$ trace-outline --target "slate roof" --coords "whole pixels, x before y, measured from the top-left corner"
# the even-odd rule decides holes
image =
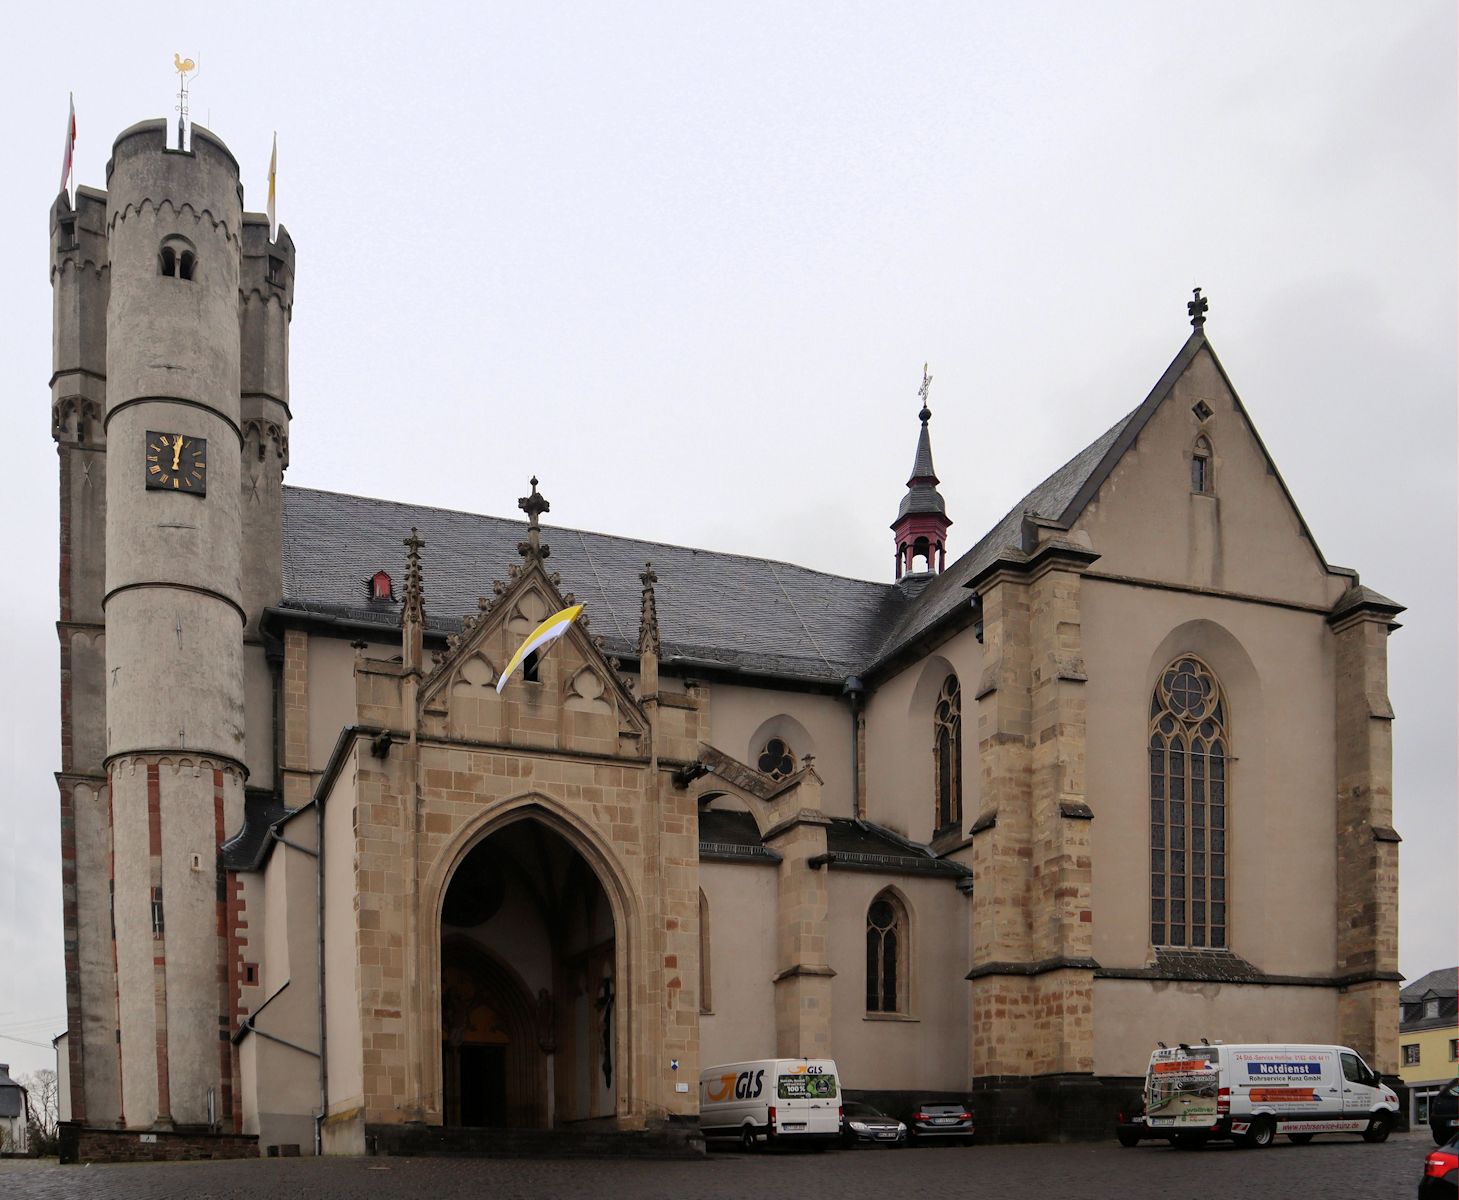
[[[1415,1002],[1420,1000],[1430,993],[1441,998],[1459,996],[1459,968],[1453,967],[1431,971],[1403,987],[1400,992],[1400,1001]]]
[[[290,811],[275,794],[266,790],[249,788],[245,790],[245,809],[243,826],[239,833],[224,843],[220,849],[224,867],[231,870],[257,870],[266,858],[270,843],[269,830],[274,823],[289,815]]]
[[[971,870],[961,864],[934,856],[928,848],[874,823],[846,818],[832,818],[826,832],[830,868],[873,871],[897,874],[925,874],[954,878],[971,877]],[[700,860],[780,862],[781,856],[763,845],[753,814],[744,811],[708,809],[699,812]]]
[[[0,1070],[0,1117],[15,1117],[22,1116],[26,1109],[25,1099],[26,1089],[8,1075],[8,1066]]]
[[[780,862],[783,857],[763,845],[755,819],[750,812],[706,809],[700,811],[698,820],[700,860]]]
[[[925,846],[874,823],[850,818],[833,818],[827,832],[827,850],[832,856],[831,868],[880,871],[899,874],[926,874],[958,878],[971,877],[972,873],[968,867],[948,859],[939,859]]]
[[[560,572],[563,588],[583,603],[608,652],[636,660],[641,567],[651,559],[659,578],[657,591],[664,663],[834,684],[884,665],[973,598],[965,585],[1009,547],[1018,547],[1025,514],[1068,522],[1091,498],[1130,442],[1207,340],[1197,330],[1142,404],[1029,492],[973,547],[937,576],[904,579],[902,586],[851,579],[772,560],[551,526],[544,527],[543,540],[552,548],[548,566]],[[427,629],[440,634],[458,631],[464,614],[477,612],[477,602],[517,559],[526,522],[297,487],[284,488],[284,607],[384,627],[399,626],[399,604],[368,599],[367,579],[379,569],[403,577],[403,539],[414,526],[427,543],[423,556]]]

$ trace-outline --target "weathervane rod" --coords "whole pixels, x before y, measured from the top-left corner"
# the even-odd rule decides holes
[[[189,111],[189,73],[193,73],[195,79],[198,68],[193,58],[183,58],[180,54],[175,52],[174,57],[174,67],[179,76],[179,88],[177,109],[178,115],[178,150],[186,150],[185,129]]]

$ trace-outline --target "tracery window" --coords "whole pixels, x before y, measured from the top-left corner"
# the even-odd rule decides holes
[[[1219,683],[1208,667],[1190,655],[1174,661],[1161,675],[1152,697],[1149,733],[1149,767],[1151,882],[1151,941],[1154,946],[1220,948],[1228,946],[1227,878],[1227,836],[1229,743],[1226,708]]]
[[[787,777],[796,771],[796,762],[794,753],[786,742],[777,736],[768,740],[758,756],[757,764],[761,772],[777,780]]]
[[[935,707],[934,773],[937,805],[935,831],[939,833],[960,824],[962,805],[962,749],[959,681],[955,675],[949,675],[944,682]]]
[[[874,899],[868,910],[866,936],[867,961],[866,980],[866,1008],[868,1013],[903,1013],[907,1012],[906,995],[908,936],[906,912],[896,894],[885,890]]]

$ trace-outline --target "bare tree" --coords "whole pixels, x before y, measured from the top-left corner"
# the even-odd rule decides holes
[[[59,1092],[57,1074],[53,1069],[42,1069],[18,1079],[27,1090],[29,1111],[31,1152],[35,1154],[47,1155],[55,1153],[59,1108]]]

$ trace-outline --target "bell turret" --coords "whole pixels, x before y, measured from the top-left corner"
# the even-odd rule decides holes
[[[919,418],[921,425],[913,468],[896,519],[891,526],[896,541],[896,579],[912,573],[916,559],[924,560],[924,571],[942,571],[945,566],[946,532],[952,523],[946,514],[944,499],[937,489],[938,480],[933,464],[929,425],[931,413],[927,400],[931,379],[924,364],[923,382],[919,392],[922,402]]]

